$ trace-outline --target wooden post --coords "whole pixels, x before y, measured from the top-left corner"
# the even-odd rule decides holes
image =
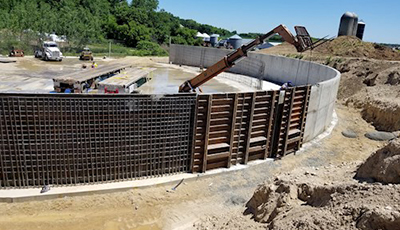
[[[289,112],[287,116],[287,124],[285,136],[283,148],[283,156],[286,155],[287,148],[287,144],[290,128],[292,109],[293,111],[293,107],[295,92],[295,88],[292,88],[291,91],[291,98],[289,108]]]
[[[250,106],[250,110],[249,121],[247,131],[247,139],[245,151],[245,157],[244,164],[247,164],[248,162],[249,156],[249,152],[251,137],[252,126],[254,113],[255,105],[256,96],[256,92],[255,91],[252,95],[252,101]]]
[[[233,106],[232,113],[231,126],[230,135],[229,154],[227,166],[229,169],[231,166],[232,153],[234,138],[235,127],[237,114],[238,97],[238,93],[235,93],[234,96]]]
[[[272,151],[272,146],[273,145],[269,146],[271,143],[270,139],[271,137],[271,132],[274,132],[271,130],[273,122],[272,124],[272,122],[274,118],[275,104],[276,97],[277,93],[277,91],[273,91],[272,96],[270,108],[270,115],[269,120],[266,131],[267,134],[266,139],[266,147],[264,155],[264,159],[268,158],[270,155]]]
[[[207,102],[208,100],[207,113],[205,131],[204,146],[203,165],[202,172],[206,172],[207,167],[207,163],[208,145],[209,140],[210,122],[211,118],[212,102],[212,95],[208,95],[207,98],[208,96]]]
[[[308,111],[308,106],[310,90],[311,86],[306,86],[306,90],[303,107],[303,110],[301,124],[301,137],[298,143],[298,151],[301,147],[303,142],[305,128],[305,124]]]

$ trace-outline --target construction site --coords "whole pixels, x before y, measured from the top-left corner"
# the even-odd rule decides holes
[[[305,27],[297,26],[293,35],[287,27],[280,25],[264,35],[233,50],[220,48],[170,44],[168,57],[87,58],[84,62],[74,57],[67,57],[58,62],[46,62],[30,56],[0,59],[0,229],[215,229],[400,229],[400,52],[350,36],[313,41]],[[274,47],[258,50],[253,49],[277,33],[286,41]]]

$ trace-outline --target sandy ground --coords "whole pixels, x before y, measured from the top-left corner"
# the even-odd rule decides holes
[[[167,192],[171,186],[162,186],[111,194],[64,198],[54,200],[30,202],[11,204],[1,204],[0,209],[0,229],[132,229],[202,229],[203,224],[208,225],[206,219],[217,218],[221,215],[228,216],[241,220],[253,227],[258,225],[250,217],[241,215],[245,208],[244,204],[251,198],[255,189],[266,180],[282,173],[289,172],[299,167],[319,167],[339,165],[348,162],[361,162],[385,143],[371,141],[360,135],[359,139],[347,139],[341,135],[341,131],[351,126],[356,132],[364,133],[374,128],[364,121],[356,110],[349,111],[341,106],[338,109],[339,122],[332,135],[298,155],[290,155],[278,161],[268,162],[241,170],[205,178],[199,178],[195,181],[185,182],[173,193]],[[239,224],[239,229],[245,229],[246,225]]]
[[[74,57],[65,58],[62,62],[46,62],[29,56],[22,58],[11,58],[17,63],[0,63],[1,72],[0,73],[0,92],[17,92],[48,93],[53,91],[53,83],[52,79],[67,73],[74,72],[78,74],[84,74],[86,70],[82,70],[82,64],[90,65],[91,61],[81,61]],[[179,85],[201,73],[199,68],[172,65],[168,64],[168,57],[127,57],[119,60],[113,59],[94,59],[99,66],[106,65],[110,62],[120,61],[128,62],[138,67],[155,67],[156,69],[152,74],[153,80],[140,87],[139,92],[145,94],[173,94],[178,92]],[[204,93],[227,92],[247,92],[254,91],[254,88],[239,83],[222,77],[218,77],[209,81],[201,87]],[[221,75],[237,77],[241,78],[241,75],[226,73],[222,73]],[[267,86],[271,89],[276,89],[281,87],[271,83]]]
[[[16,63],[0,63],[0,91],[17,92],[29,92],[48,93],[53,90],[53,83],[52,79],[67,73],[79,71],[81,70],[83,64],[90,65],[91,61],[81,61],[76,57],[70,57],[64,58],[62,62],[46,62],[42,60],[34,58],[33,56],[27,56],[23,58],[11,58],[17,61]],[[131,57],[127,59],[136,64],[142,66],[152,65],[153,61],[148,58]],[[115,61],[115,59],[94,59],[98,65],[106,65],[108,62]]]

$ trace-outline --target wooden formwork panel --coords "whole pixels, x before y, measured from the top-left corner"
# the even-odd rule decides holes
[[[199,95],[197,100],[198,108],[195,124],[197,125],[195,132],[196,141],[194,145],[193,163],[192,172],[205,172],[206,170],[240,164],[245,164],[249,161],[271,157],[273,148],[272,144],[275,109],[278,99],[279,91],[260,91],[262,92],[240,93],[217,94],[211,95]]]
[[[275,125],[279,132],[274,140],[275,144],[275,156],[283,157],[287,154],[295,152],[299,150],[302,145],[304,134],[305,124],[307,115],[310,93],[311,86],[304,86],[300,87],[291,88],[286,90],[284,96],[284,103],[278,107],[277,115],[280,120]]]
[[[85,183],[96,183],[110,181],[119,181],[139,178],[160,176],[166,174],[190,171],[192,121],[197,97],[190,95],[167,96],[160,98],[133,96],[56,96],[50,95],[42,96],[0,95],[0,181],[1,187],[21,187],[42,186],[47,184],[56,185],[67,185]]]

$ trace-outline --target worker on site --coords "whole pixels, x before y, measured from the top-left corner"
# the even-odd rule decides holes
[[[98,66],[96,62],[94,61],[93,60],[92,67],[93,68],[97,68]]]
[[[286,89],[292,87],[293,87],[293,85],[291,81],[289,81],[285,83],[281,86],[281,91],[282,89]]]

